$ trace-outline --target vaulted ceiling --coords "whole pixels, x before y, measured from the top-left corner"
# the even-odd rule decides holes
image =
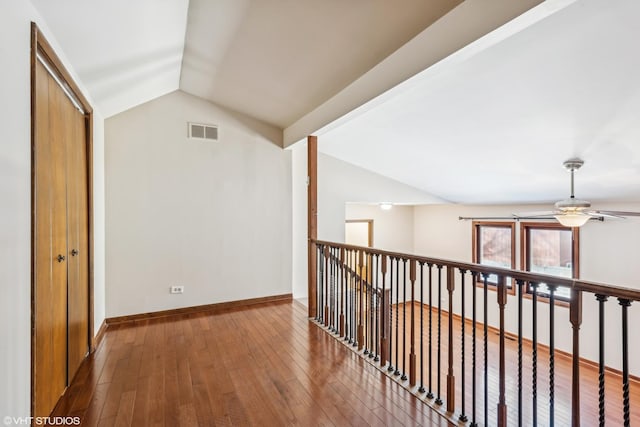
[[[568,177],[560,163],[576,155],[588,161],[578,173],[578,196],[600,200],[640,200],[640,121],[636,120],[640,105],[640,54],[634,42],[640,38],[640,1],[603,2],[599,0],[396,0],[113,0],[106,2],[31,0],[102,114],[108,117],[178,89],[282,128],[286,146],[313,132],[319,135],[321,151],[456,203],[502,203],[547,201],[567,197]]]
[[[174,90],[179,89],[277,126],[283,129],[327,100],[452,9],[463,0],[354,0],[350,1],[336,0],[114,0],[106,2],[32,0],[63,48],[66,55],[102,112],[107,117]]]

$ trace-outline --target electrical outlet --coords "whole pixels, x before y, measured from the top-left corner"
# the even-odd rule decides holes
[[[184,286],[171,286],[170,289],[170,293],[173,294],[183,294],[184,292]]]

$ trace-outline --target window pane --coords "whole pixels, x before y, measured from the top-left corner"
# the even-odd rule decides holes
[[[529,269],[531,272],[556,276],[569,278],[573,277],[573,256],[572,231],[561,229],[557,230],[545,229],[530,229],[529,234],[530,249],[529,258]],[[565,287],[559,287],[554,295],[565,298],[571,298],[570,289]],[[538,286],[538,293],[544,295],[549,295],[549,288],[543,283]]]
[[[504,268],[512,268],[512,252],[511,245],[512,239],[510,227],[479,226],[479,240],[478,259],[480,264]],[[493,283],[497,283],[497,275],[492,274],[488,276],[488,282]]]

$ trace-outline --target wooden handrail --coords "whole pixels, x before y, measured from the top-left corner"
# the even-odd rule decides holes
[[[626,299],[634,301],[640,301],[640,290],[607,284],[535,273],[512,269],[455,261],[396,252],[326,241],[311,239],[314,243],[351,250],[362,251],[372,254],[411,260],[421,263],[438,265],[457,268],[483,274],[496,274],[502,276],[534,283],[552,283],[556,285],[570,288],[576,291],[584,291],[596,294],[606,295],[610,297]]]

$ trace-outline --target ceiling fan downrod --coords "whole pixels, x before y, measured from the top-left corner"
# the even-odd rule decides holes
[[[569,170],[571,175],[571,179],[570,198],[573,199],[575,198],[574,191],[574,172],[582,167],[584,161],[580,159],[574,158],[564,162],[563,165],[565,169]]]

